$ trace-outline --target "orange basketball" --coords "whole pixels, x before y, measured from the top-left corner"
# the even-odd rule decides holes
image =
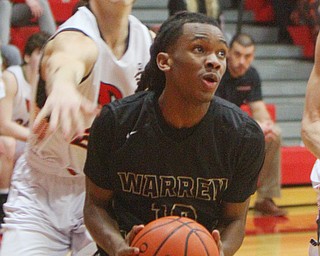
[[[209,231],[205,227],[193,220],[185,217],[169,216],[160,218],[149,223],[137,234],[131,244],[131,246],[140,248],[139,255],[144,256],[219,256],[218,248],[216,243]]]

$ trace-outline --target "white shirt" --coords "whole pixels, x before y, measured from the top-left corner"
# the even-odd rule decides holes
[[[31,98],[31,85],[27,82],[23,73],[22,67],[17,65],[18,66],[11,66],[7,68],[7,71],[12,73],[14,75],[17,82],[17,90],[16,94],[14,98],[13,105],[12,120],[24,126],[27,126],[29,122],[30,117],[30,113],[29,106]]]
[[[129,16],[129,45],[124,55],[118,60],[104,40],[102,39],[96,19],[92,12],[87,7],[81,7],[74,15],[58,28],[57,33],[66,30],[76,30],[81,31],[92,39],[97,45],[99,51],[98,58],[89,77],[84,80],[78,87],[79,92],[91,101],[102,104],[118,98],[121,98],[133,94],[137,86],[137,80],[138,74],[142,71],[149,60],[149,49],[152,43],[152,39],[150,34],[148,28],[133,16]],[[29,142],[27,157],[29,165],[41,171],[61,176],[70,176],[70,172],[79,175],[83,175],[83,169],[86,157],[88,135],[93,119],[87,119],[85,122],[88,128],[87,133],[81,138],[77,137],[67,143],[63,136],[61,129],[59,128],[51,135],[41,140],[37,140],[37,135],[31,134]],[[44,121],[43,125],[44,127],[49,124]],[[40,111],[39,107],[36,112]]]

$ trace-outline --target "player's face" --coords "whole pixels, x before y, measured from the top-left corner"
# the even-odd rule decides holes
[[[28,55],[24,56],[24,59],[26,63],[30,66],[32,70],[38,70],[40,62],[40,60],[42,55],[42,51],[39,50],[41,49],[37,49],[33,51],[31,55]]]
[[[189,103],[191,99],[197,104],[207,103],[210,102],[217,88],[226,69],[226,56],[228,49],[225,39],[221,30],[217,27],[209,24],[193,23],[185,23],[183,29],[183,33],[177,41],[168,51],[168,63],[169,69],[166,74],[166,78],[167,82],[166,87],[171,87],[175,94],[180,94],[182,100],[187,100]]]
[[[249,68],[254,58],[255,47],[253,45],[251,46],[245,47],[236,42],[234,42],[228,53],[228,68],[230,72],[233,77],[239,77],[244,75]]]

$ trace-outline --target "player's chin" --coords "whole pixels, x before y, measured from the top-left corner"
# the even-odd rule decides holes
[[[214,94],[203,94],[199,96],[198,94],[197,101],[201,104],[210,104],[210,103],[212,100],[214,96]]]
[[[213,87],[209,90],[204,90],[199,93],[199,97],[201,98],[203,102],[210,102],[213,98],[215,94],[217,87]]]

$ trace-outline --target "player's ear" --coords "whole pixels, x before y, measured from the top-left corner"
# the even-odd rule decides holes
[[[160,52],[159,54],[158,52],[157,58],[157,62],[158,68],[162,71],[166,72],[166,71],[170,70],[171,59],[170,58],[169,54],[165,52]]]
[[[31,56],[27,54],[26,55],[25,54],[23,58],[25,63],[29,63]]]

